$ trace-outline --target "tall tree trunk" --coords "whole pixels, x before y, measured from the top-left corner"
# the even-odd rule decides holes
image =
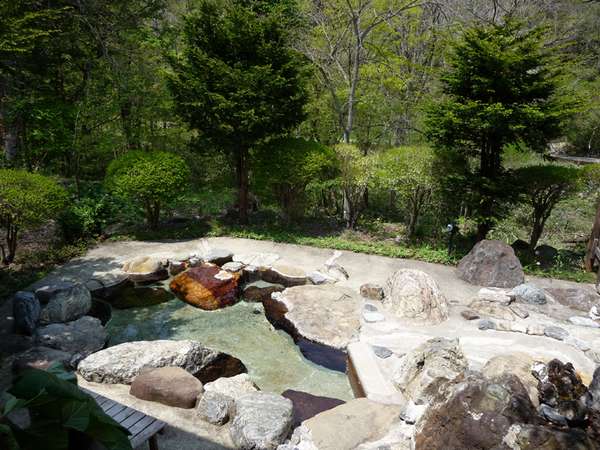
[[[586,270],[590,271],[590,272],[594,270],[594,262],[595,258],[594,253],[594,244],[597,239],[600,243],[600,203],[599,201],[595,219],[589,241],[588,240],[587,251],[584,261]]]
[[[238,196],[239,222],[242,224],[248,224],[249,182],[248,153],[249,153],[247,148],[242,146],[238,150],[237,170],[238,188]]]
[[[348,98],[348,107],[343,137],[344,143],[350,143],[350,140],[353,127],[355,112],[356,93],[360,74],[360,67],[362,55],[363,40],[360,25],[360,16],[353,16],[353,31],[356,39],[354,48],[352,72],[350,78],[350,88]]]
[[[15,160],[18,154],[18,140],[15,128],[8,120],[6,109],[6,98],[9,92],[8,80],[5,78],[0,78],[0,144],[3,147],[5,159],[10,162]]]
[[[0,255],[2,258],[2,264],[8,265],[15,261],[17,245],[18,230],[17,226],[10,223],[6,224],[6,248],[2,245],[0,245]]]

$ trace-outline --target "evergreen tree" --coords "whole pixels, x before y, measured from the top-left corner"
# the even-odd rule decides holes
[[[293,3],[286,1],[248,1],[234,0],[218,1],[208,0],[202,2],[197,11],[187,18],[185,29],[185,48],[182,58],[172,60],[173,71],[170,78],[170,84],[179,114],[199,133],[199,141],[212,147],[226,151],[234,157],[237,177],[239,217],[242,223],[247,222],[249,173],[249,151],[257,143],[269,137],[283,134],[299,124],[304,116],[303,108],[306,100],[305,81],[306,66],[304,58],[290,47],[290,34],[296,19]]]
[[[505,183],[502,165],[502,153],[507,144],[519,142],[534,150],[543,151],[550,140],[560,135],[562,121],[570,111],[567,99],[559,98],[557,63],[550,57],[549,49],[544,47],[544,32],[542,28],[526,29],[518,22],[509,21],[501,25],[476,26],[465,31],[461,39],[454,46],[449,62],[450,67],[442,77],[444,98],[429,108],[426,124],[428,137],[438,149],[456,152],[475,159],[476,166],[465,179],[471,209],[478,221],[478,239],[484,239],[500,209],[500,204],[506,197]]]

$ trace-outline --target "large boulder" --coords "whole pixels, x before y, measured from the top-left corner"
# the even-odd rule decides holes
[[[323,412],[303,422],[302,426],[296,429],[292,438],[292,445],[281,446],[286,450],[290,449],[347,450],[356,450],[363,444],[374,442],[386,436],[392,426],[399,421],[400,410],[398,406],[381,404],[364,398],[359,398]],[[389,447],[377,447],[382,449]]]
[[[536,420],[536,411],[530,400],[527,391],[515,375],[507,375],[491,380],[485,378],[480,375],[473,375],[452,387],[446,398],[430,407],[425,413],[418,424],[415,439],[415,450],[454,450],[477,449],[504,449],[503,443],[513,424],[527,424]]]
[[[488,378],[494,378],[499,377],[506,373],[514,374],[521,380],[528,393],[533,405],[537,407],[539,404],[537,387],[538,383],[537,379],[532,375],[532,367],[535,361],[530,355],[519,352],[505,354],[496,356],[487,361],[482,370],[482,374]]]
[[[311,341],[341,350],[346,348],[348,344],[358,332],[360,325],[361,302],[358,295],[351,289],[333,285],[304,285],[288,288],[280,293],[273,294],[272,301],[264,303],[267,316],[270,320],[279,323],[285,322],[290,325],[291,331]]]
[[[99,319],[88,316],[84,316],[74,321],[65,323],[55,323],[40,327],[34,332],[34,343],[39,346],[52,348],[73,354],[80,354],[80,359],[103,348],[107,342],[108,334],[106,330],[102,325]]]
[[[237,448],[244,449],[269,450],[276,449],[279,444],[283,443],[291,431],[293,416],[293,406],[290,400],[278,395],[258,391],[242,396],[235,403],[235,415],[232,421],[230,431],[232,439]]]
[[[132,382],[130,389],[130,394],[141,399],[161,403],[170,406],[182,408],[194,408],[198,398],[203,391],[203,386],[201,382],[187,371],[179,367],[168,366],[144,371],[135,377]]]
[[[88,381],[101,383],[120,384],[130,384],[136,376],[146,369],[170,366],[180,367],[193,375],[204,383],[215,380],[221,376],[231,376],[247,371],[242,363],[234,357],[205,347],[196,341],[186,340],[177,341],[163,340],[141,341],[123,343],[100,351],[89,356],[79,363],[78,370],[82,377]]]
[[[427,341],[405,355],[400,361],[394,372],[393,381],[397,388],[415,403],[428,403],[437,393],[439,386],[444,383],[455,379],[467,369],[468,364],[460,346],[458,339],[434,338]]]
[[[32,292],[20,291],[13,296],[13,315],[15,323],[15,332],[30,335],[35,331],[41,312],[41,306],[39,301]]]
[[[140,282],[150,282],[164,280],[169,277],[168,269],[165,263],[162,259],[150,256],[139,256],[123,262],[122,270],[130,280],[137,283]]]
[[[345,403],[343,400],[327,397],[314,395],[304,392],[293,390],[287,390],[282,393],[282,396],[292,401],[293,407],[293,426],[294,428],[298,426],[303,422],[320,413],[331,409]]]
[[[90,291],[83,284],[67,282],[61,282],[55,284],[43,286],[35,291],[36,296],[44,306],[43,307],[40,314],[40,323],[43,324],[67,322],[75,320],[87,314],[92,306],[92,301]]]
[[[600,303],[600,296],[591,289],[574,287],[572,288],[549,288],[545,290],[555,300],[559,303],[570,308],[588,313],[592,307]]]
[[[458,276],[463,280],[475,285],[493,287],[508,288],[512,288],[524,282],[524,273],[521,264],[510,246],[500,241],[492,240],[484,240],[477,243],[473,248],[460,262],[457,269]]]
[[[180,299],[192,305],[205,310],[213,310],[234,304],[238,301],[238,285],[239,275],[235,273],[231,273],[211,264],[204,264],[192,268],[178,275],[171,281],[170,286],[171,291]]]
[[[399,317],[412,320],[431,325],[440,323],[448,318],[448,303],[434,279],[424,272],[411,269],[400,269],[388,279],[384,287],[384,295],[383,303]]]
[[[255,383],[252,381],[247,373],[243,373],[238,375],[229,377],[222,377],[215,380],[204,385],[205,392],[216,392],[227,396],[235,400],[249,393],[255,392],[259,390]]]

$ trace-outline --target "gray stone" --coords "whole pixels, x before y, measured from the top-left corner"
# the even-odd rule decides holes
[[[574,316],[569,318],[569,320],[572,324],[585,327],[596,328],[600,328],[600,323],[597,322],[587,317]]]
[[[212,392],[222,394],[235,400],[249,393],[258,391],[258,388],[250,378],[248,374],[244,373],[231,377],[221,377],[214,381],[204,385],[205,392]]]
[[[514,296],[512,295],[510,290],[501,288],[489,287],[484,287],[479,290],[477,295],[480,300],[499,303],[503,305],[508,305],[514,300]]]
[[[397,366],[393,376],[393,381],[397,388],[415,403],[427,403],[435,396],[440,382],[455,379],[469,366],[460,346],[458,339],[435,338],[427,341],[405,355]]]
[[[41,306],[39,301],[32,292],[20,291],[13,296],[13,315],[15,322],[15,331],[22,334],[31,335],[35,329],[40,316]]]
[[[360,286],[360,292],[363,297],[371,300],[380,301],[384,298],[384,292],[383,287],[377,284],[371,283],[367,283]]]
[[[238,272],[243,270],[244,266],[244,264],[240,262],[232,262],[234,261],[226,263],[222,267],[222,269],[227,271],[230,272]]]
[[[448,303],[434,279],[422,271],[410,269],[400,269],[388,279],[384,287],[385,296],[382,302],[398,317],[432,325],[441,323],[448,318]]]
[[[223,425],[228,421],[232,412],[234,412],[234,400],[229,396],[213,391],[209,391],[204,393],[198,402],[197,411],[200,417],[204,420],[215,425]]]
[[[558,340],[562,340],[566,339],[569,335],[568,331],[560,327],[554,326],[548,326],[544,328],[544,335],[551,338]]]
[[[111,347],[92,354],[79,363],[78,370],[82,377],[88,381],[115,384],[130,384],[136,376],[146,369],[170,366],[181,367],[204,382],[207,373],[213,374],[215,370],[215,364],[224,364],[226,360],[235,363],[240,361],[228,355],[205,347],[196,341],[186,340],[177,341],[161,340],[147,341],[128,342]],[[244,371],[239,369],[239,364],[233,364],[236,370]]]
[[[105,346],[108,336],[107,332],[98,319],[88,316],[84,316],[74,321],[65,323],[55,323],[40,327],[34,332],[34,342],[39,346],[52,348],[73,354],[78,354],[84,357],[101,349]]]
[[[524,275],[522,267],[512,248],[508,245],[500,241],[490,240],[484,240],[477,243],[469,253],[460,262],[457,269],[457,273],[460,278],[472,284],[489,287],[512,288],[524,282]]]
[[[591,349],[591,346],[585,341],[574,336],[569,335],[568,337],[564,339],[565,343],[574,347],[584,352],[585,352]]]
[[[541,305],[545,304],[547,301],[545,292],[541,289],[529,283],[525,283],[519,285],[512,289],[511,293],[517,301],[520,301],[525,303]]]
[[[231,423],[230,433],[236,448],[245,449],[268,450],[276,449],[278,445],[283,443],[290,433],[293,419],[293,406],[291,401],[279,395],[262,392],[255,392],[243,396],[235,401],[235,415]]]
[[[393,353],[389,348],[381,346],[377,346],[373,345],[371,347],[376,356],[382,359],[386,359],[390,357]]]
[[[170,276],[163,260],[152,256],[139,256],[123,262],[122,270],[132,282],[148,282],[165,280]]]
[[[596,369],[593,375],[592,381],[590,384],[588,389],[590,394],[588,399],[587,406],[595,411],[600,412],[600,366],[596,368]]]
[[[493,330],[496,328],[496,324],[492,321],[488,319],[483,319],[478,322],[478,329],[481,330]]]
[[[92,304],[90,291],[82,284],[66,282],[62,282],[56,284],[44,286],[36,290],[35,294],[42,304],[45,304],[40,313],[40,323],[43,324],[67,322],[75,320],[87,314],[91,308]]]
[[[234,256],[232,252],[226,249],[215,248],[210,250],[201,256],[204,262],[215,264],[221,266],[232,261],[233,257]]]
[[[509,306],[505,306],[499,303],[483,300],[475,300],[469,304],[469,308],[477,312],[479,315],[508,321],[513,321],[517,319],[517,315],[513,312]]]

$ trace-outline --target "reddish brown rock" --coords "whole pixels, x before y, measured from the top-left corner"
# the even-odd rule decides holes
[[[238,299],[238,287],[239,275],[222,270],[218,266],[210,264],[204,264],[192,268],[180,274],[173,279],[170,284],[171,291],[180,299],[194,306],[207,310],[213,310],[225,307],[236,303]]]
[[[143,372],[134,379],[131,385],[130,394],[138,398],[180,408],[194,408],[199,396],[203,391],[203,386],[201,382],[192,375],[180,367],[162,367]]]

